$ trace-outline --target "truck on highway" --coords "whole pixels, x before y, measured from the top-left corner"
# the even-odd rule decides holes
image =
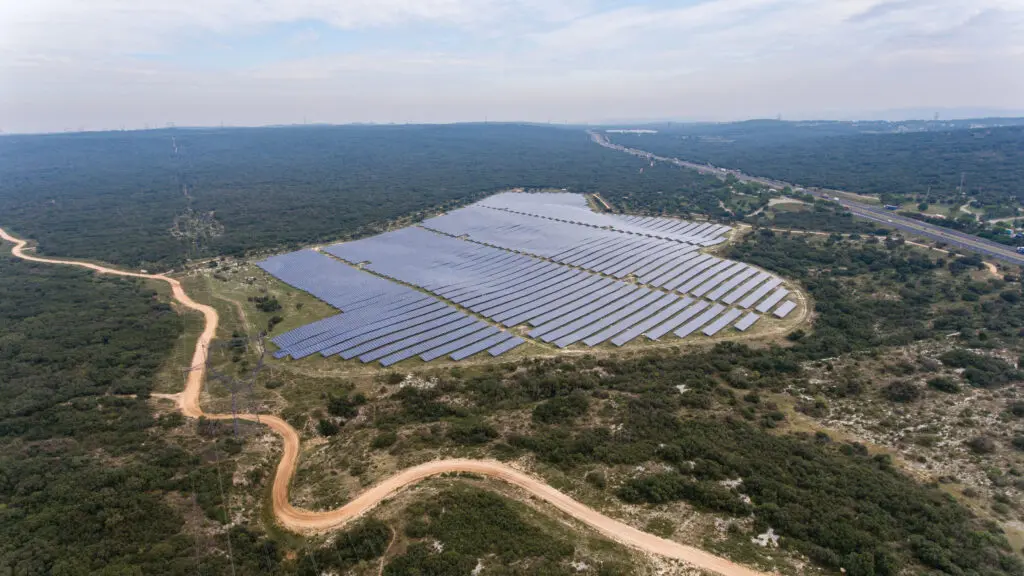
[[[1022,247],[1017,247],[1016,250],[1017,253],[1024,254],[1024,246],[1020,246]]]
[[[884,205],[884,207],[886,210],[895,211],[899,209],[899,206],[895,205]]]

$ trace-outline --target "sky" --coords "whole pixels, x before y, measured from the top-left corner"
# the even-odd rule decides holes
[[[8,133],[204,125],[255,125],[300,123],[510,121],[589,123],[648,119],[727,120],[781,116],[786,119],[849,119],[935,110],[950,113],[1024,111],[1024,0],[311,0],[0,0],[0,130]]]

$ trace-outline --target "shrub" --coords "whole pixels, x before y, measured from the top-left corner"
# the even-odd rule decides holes
[[[891,401],[895,402],[904,403],[912,402],[921,397],[921,389],[916,385],[909,381],[896,381],[889,385],[884,390],[884,396]]]
[[[967,443],[968,448],[973,452],[977,454],[988,454],[994,452],[996,448],[996,444],[994,440],[987,436],[977,436],[977,437],[970,439]]]
[[[374,449],[383,449],[391,446],[398,440],[397,434],[393,431],[382,431],[377,434],[371,443],[371,447]]]
[[[340,427],[332,421],[327,419],[319,419],[317,426],[318,431],[322,436],[329,437],[336,435],[340,431]]]
[[[485,421],[475,418],[463,418],[453,422],[447,433],[448,437],[454,442],[460,444],[484,444],[498,437],[498,433],[495,428]]]
[[[584,479],[586,482],[599,489],[604,489],[607,485],[607,479],[605,473],[600,470],[591,470],[585,474]]]
[[[535,421],[547,424],[562,423],[570,422],[577,417],[586,413],[589,406],[589,401],[583,393],[577,391],[567,396],[559,396],[550,399],[538,405],[533,411],[532,416]]]
[[[949,378],[945,377],[935,377],[927,381],[928,388],[929,387],[939,391],[952,394],[960,391],[960,386],[956,382]]]

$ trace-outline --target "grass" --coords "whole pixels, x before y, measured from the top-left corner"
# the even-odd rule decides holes
[[[837,191],[830,191],[829,195],[838,197],[845,200],[858,202],[871,205],[880,205],[881,203],[880,199],[875,196],[858,194],[849,192]]]
[[[918,208],[919,203],[914,201],[905,203],[900,206],[900,211],[904,211],[915,212],[928,215],[940,216],[948,218],[955,217],[958,207],[944,204],[929,204],[928,209],[922,212]]]

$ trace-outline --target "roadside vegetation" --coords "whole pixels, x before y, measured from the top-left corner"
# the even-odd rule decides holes
[[[1024,129],[1018,120],[993,121],[1018,125],[971,128],[973,122],[947,123],[905,123],[903,131],[894,123],[865,123],[831,122],[815,123],[756,121],[725,124],[658,126],[658,134],[608,134],[609,138],[616,143],[686,160],[741,170],[749,174],[777,179],[803,186],[830,188],[880,196],[885,204],[902,204],[908,198],[917,196],[926,202],[956,207],[971,202],[992,211],[992,216],[1014,216],[1024,194],[1019,185],[1024,169],[1019,159]]]

